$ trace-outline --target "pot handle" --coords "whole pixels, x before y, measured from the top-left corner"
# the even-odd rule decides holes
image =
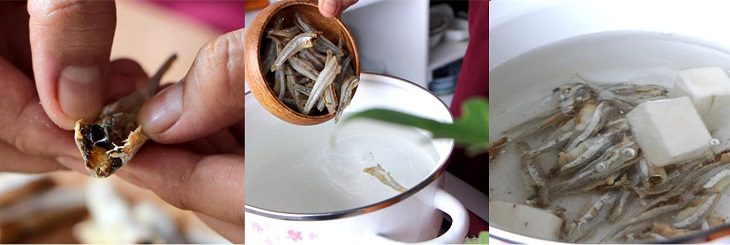
[[[437,189],[435,194],[434,203],[435,208],[439,209],[450,216],[452,221],[451,225],[447,231],[439,237],[419,243],[428,244],[459,244],[463,243],[467,232],[469,224],[468,215],[463,205],[453,196],[442,189]],[[376,235],[376,244],[385,243],[401,243],[382,236],[383,235]]]

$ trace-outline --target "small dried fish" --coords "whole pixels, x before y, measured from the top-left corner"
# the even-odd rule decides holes
[[[584,82],[577,82],[579,83],[568,84],[560,86],[554,90],[553,89],[554,94],[558,94],[559,98],[560,112],[565,115],[571,115],[575,113],[575,110],[585,102],[592,100],[595,96],[595,92]]]
[[[294,56],[293,56],[288,59],[288,61],[289,65],[296,71],[306,77],[313,80],[316,80],[318,75],[319,75],[319,71],[316,70],[312,64],[305,61]]]
[[[599,94],[599,97],[604,100],[618,100],[623,101],[635,106],[646,101],[661,99],[667,98],[668,90],[663,87],[655,85],[647,85],[625,84],[620,84],[616,85],[610,85],[605,87],[608,88]]]
[[[292,80],[291,88],[290,86],[288,89],[293,90],[299,93],[304,95],[309,96],[311,92],[311,88],[308,87],[297,83],[295,80]]]
[[[301,86],[302,85],[298,85],[294,82],[296,79],[295,75],[291,74],[287,74],[286,81],[287,90],[292,98],[292,100],[289,104],[295,105],[298,110],[304,109],[303,108],[303,104],[305,104],[301,101],[300,96],[298,90],[293,87],[297,86]]]
[[[137,113],[142,104],[156,92],[162,75],[167,71],[177,57],[173,54],[148,81],[145,86],[130,94],[103,108],[98,120],[92,123],[82,120],[76,121],[74,138],[84,160],[85,164],[91,175],[98,177],[107,177],[114,173],[131,160],[136,153],[148,138],[137,121]]]
[[[324,111],[325,107],[324,100],[322,99],[317,99],[318,103],[316,109],[321,112],[326,112]]]
[[[337,46],[324,36],[322,36],[316,40],[313,44],[313,48],[319,52],[323,52],[324,53],[329,50],[333,52],[337,58],[344,56],[344,52]]]
[[[335,122],[337,122],[341,116],[344,110],[349,104],[354,94],[355,90],[359,84],[359,78],[356,76],[352,76],[344,80],[343,84],[341,88],[340,96],[335,118]]]
[[[311,48],[313,45],[312,41],[316,39],[318,35],[315,33],[310,32],[306,32],[298,35],[294,37],[291,41],[284,46],[283,50],[278,54],[277,58],[274,62],[270,69],[272,71],[279,69],[285,61],[300,51],[305,48]]]
[[[705,196],[700,199],[693,202],[687,207],[679,212],[673,219],[672,224],[673,227],[681,229],[693,229],[698,227],[707,217],[719,199],[717,192],[708,196]]]
[[[522,153],[522,158],[530,158],[535,157],[540,154],[544,152],[561,146],[568,142],[572,137],[576,133],[573,131],[574,125],[574,119],[572,119],[559,128],[556,132],[556,134],[561,134],[554,137],[550,136],[545,140],[548,141],[526,152]]]
[[[714,227],[726,224],[725,218],[714,215],[711,215],[707,217],[707,222],[709,227]]]
[[[609,232],[605,239],[612,237],[616,237],[616,235],[620,233],[631,225],[646,221],[669,213],[679,210],[683,208],[687,205],[687,201],[682,200],[676,203],[670,204],[635,214],[632,218],[621,223],[616,226],[613,231]]]
[[[296,13],[294,14],[295,18],[295,22],[296,26],[300,28],[303,32],[314,32],[315,30],[303,19],[299,13]]]
[[[560,167],[556,172],[557,175],[563,174],[576,169],[584,166],[600,156],[604,152],[611,147],[617,142],[623,138],[623,132],[613,132],[602,136],[594,141],[587,142],[590,146],[579,156],[572,161],[565,164]]]
[[[629,199],[632,195],[632,191],[622,191],[620,196],[618,200],[612,208],[611,211],[610,215],[608,217],[608,221],[610,222],[614,222],[618,220],[622,215],[624,212],[626,206],[629,201]]]
[[[645,158],[639,162],[639,166],[641,171],[641,175],[643,179],[643,184],[649,189],[655,189],[656,186],[664,183],[667,178],[667,174],[664,168],[660,166],[656,166],[652,163],[648,162],[649,161]]]
[[[561,184],[553,190],[551,190],[551,194],[569,191],[571,189],[589,184],[604,179],[616,172],[629,166],[638,160],[639,150],[638,145],[631,141],[625,140],[625,141],[610,148],[599,158],[592,162],[566,181],[561,182]]]
[[[303,32],[296,26],[293,26],[288,28],[282,29],[274,29],[267,32],[267,34],[274,36],[276,36],[290,39],[299,34]]]
[[[277,18],[267,31],[268,47],[261,61],[264,65],[265,70],[270,76],[267,83],[281,101],[303,114],[309,115],[313,108],[317,109],[315,113],[335,114],[336,123],[342,111],[349,103],[359,82],[359,78],[351,66],[352,56],[348,55],[347,44],[340,33],[329,33],[334,35],[339,34],[338,45],[334,45],[323,33],[317,30],[304,19],[302,14],[294,13],[293,25],[283,29],[284,18]]]
[[[283,98],[285,90],[286,77],[285,70],[290,68],[286,67],[285,69],[279,69],[275,71],[275,78],[274,91],[277,92],[277,96],[280,100]]]
[[[690,232],[691,232],[691,230],[679,229],[675,228],[670,225],[666,223],[654,222],[652,225],[651,230],[656,233],[660,234],[666,237],[675,237],[684,235]]]
[[[316,69],[321,70],[324,66],[326,60],[326,56],[321,59],[317,56],[313,54],[317,53],[310,50],[312,49],[305,49],[299,52],[300,58],[312,63]]]
[[[730,182],[730,165],[725,164],[718,167],[709,172],[706,176],[703,176],[698,184],[702,184],[701,188],[703,192],[716,193],[720,193]]]
[[[687,175],[699,169],[704,159],[698,159],[681,164],[681,167],[677,168],[669,173],[666,178],[666,181],[653,186],[646,186],[643,188],[634,187],[634,191],[638,194],[641,199],[647,196],[661,194],[671,191],[682,179],[680,176]],[[648,180],[648,169],[646,176],[641,177],[646,179],[641,182],[647,184]],[[641,165],[638,166],[641,168]]]
[[[309,114],[309,112],[326,89],[327,89],[341,69],[341,66],[337,62],[337,60],[329,51],[327,59],[327,62],[324,69],[320,73],[315,80],[315,84],[303,110],[303,114]]]
[[[341,62],[342,68],[342,72],[338,75],[337,80],[338,81],[343,81],[344,84],[345,79],[350,78],[353,74],[354,76],[354,71],[352,71],[351,62],[352,57],[350,56],[346,56]]]
[[[493,160],[499,153],[510,141],[510,139],[506,137],[503,137],[491,143],[490,144],[488,148],[489,156],[489,160]]]
[[[621,229],[615,230],[610,233],[600,240],[599,243],[605,243],[609,241],[613,241],[614,242],[622,240],[623,238],[627,238],[623,240],[634,240],[631,234],[645,230],[649,228],[649,224],[645,222],[633,225],[629,225]]]
[[[265,58],[263,64],[264,62],[264,71],[269,71],[271,66],[273,65],[273,63],[277,57],[277,48],[275,42],[268,42],[265,49]]]
[[[337,100],[335,96],[336,92],[334,85],[336,85],[334,83],[330,83],[329,87],[325,88],[325,90],[323,96],[323,101],[329,113],[330,112],[336,112],[337,103],[336,102]]]
[[[569,223],[566,230],[561,234],[564,239],[570,242],[575,242],[593,232],[597,226],[607,215],[609,210],[608,206],[615,201],[617,195],[616,192],[607,192],[602,196],[585,212],[578,218]]]
[[[382,183],[386,185],[399,192],[403,192],[407,191],[407,189],[394,180],[390,173],[386,171],[385,170],[380,164],[376,164],[376,166],[374,167],[370,167],[363,169],[363,172],[367,173],[375,177]]]
[[[548,194],[547,179],[541,168],[536,164],[534,159],[530,158],[522,160],[520,167],[521,175],[529,193],[526,203],[527,203],[533,206],[538,206],[543,207],[548,205]],[[529,146],[523,142],[519,142],[517,145],[518,149],[523,152],[529,149]]]
[[[610,111],[604,108],[608,108],[607,102],[602,102],[597,106],[596,106],[590,119],[581,133],[576,136],[568,145],[566,149],[570,150],[590,137],[594,136],[601,129],[603,125],[606,121],[606,114]],[[578,130],[579,126],[576,127]]]

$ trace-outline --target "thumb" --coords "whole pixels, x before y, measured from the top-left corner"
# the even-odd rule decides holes
[[[145,133],[157,142],[166,143],[178,143],[206,136],[219,131],[242,120],[244,111],[243,104],[244,97],[243,72],[243,30],[238,30],[221,36],[207,43],[200,51],[190,70],[182,81],[166,88],[146,102],[140,110],[139,119]]]
[[[354,4],[359,0],[319,0],[318,6],[321,14],[327,18],[331,18],[341,14],[345,9]]]
[[[80,119],[94,119],[100,111],[102,104],[102,85],[104,70],[108,63],[116,23],[115,4],[111,1],[81,1],[77,0],[63,1],[32,0],[28,2],[29,22],[29,29],[34,73],[41,104],[48,115],[60,127],[68,129],[72,128],[75,120]]]

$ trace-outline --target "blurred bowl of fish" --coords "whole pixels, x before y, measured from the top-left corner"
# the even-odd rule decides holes
[[[326,18],[319,13],[316,1],[302,0],[283,0],[275,3],[262,10],[247,28],[245,46],[245,71],[246,79],[256,99],[271,113],[281,120],[298,125],[314,125],[330,120],[341,114],[356,92],[360,71],[360,59],[354,39],[340,18]]]

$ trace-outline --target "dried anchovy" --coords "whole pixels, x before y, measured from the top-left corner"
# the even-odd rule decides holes
[[[337,122],[341,116],[343,112],[344,108],[348,106],[352,98],[354,91],[359,84],[359,78],[355,76],[351,76],[343,82],[341,89],[340,96],[335,118],[335,122]]]
[[[309,96],[310,96],[312,88],[311,90],[311,88],[297,83],[296,80],[292,80],[291,83],[290,87],[288,89],[292,90],[304,95]]]
[[[107,177],[113,174],[133,158],[136,153],[148,138],[137,121],[137,113],[142,104],[156,92],[161,78],[173,63],[177,56],[173,54],[148,81],[145,86],[130,94],[103,108],[98,120],[94,122],[88,122],[82,119],[77,121],[74,128],[75,132],[74,137],[77,146],[80,151],[86,167],[90,174],[96,177]]]
[[[310,32],[306,32],[298,35],[288,42],[282,51],[279,53],[277,58],[274,63],[270,69],[272,71],[279,69],[285,61],[303,49],[307,48],[311,48],[313,45],[312,41],[317,38],[318,34]]]
[[[298,27],[294,26],[292,26],[292,27],[284,29],[276,29],[268,31],[269,36],[270,35],[277,36],[285,38],[292,38],[297,35],[301,33],[301,31]]]
[[[340,65],[337,63],[337,59],[329,52],[327,60],[325,67],[316,79],[315,83],[309,98],[303,110],[303,114],[308,114],[311,109],[314,105],[317,100],[323,92],[327,89],[341,69]]]
[[[308,78],[314,80],[316,80],[319,75],[319,71],[318,71],[314,68],[312,64],[293,56],[289,58],[289,62],[288,62],[293,69]]]
[[[330,83],[329,87],[325,88],[323,100],[326,108],[327,108],[328,112],[336,112],[337,102],[336,103],[337,100],[335,96],[335,88],[334,83]]]
[[[262,56],[265,71],[271,75],[267,82],[279,99],[291,108],[303,114],[308,115],[315,113],[335,114],[335,121],[338,121],[343,111],[349,104],[359,83],[359,78],[352,66],[352,56],[347,54],[346,45],[341,34],[336,45],[304,19],[300,13],[294,13],[294,25],[284,28],[284,18],[277,18],[267,32],[267,38],[270,42]],[[313,107],[317,109],[314,113]]]
[[[300,50],[299,56],[300,58],[305,60],[311,63],[319,70],[323,69],[326,58],[321,59],[313,54],[317,52],[314,52],[309,49],[305,49],[301,51]]]
[[[306,32],[314,32],[315,30],[303,19],[299,13],[295,13],[295,22],[298,27],[303,31]]]
[[[603,220],[608,214],[610,204],[614,202],[616,198],[616,192],[608,192],[600,197],[590,208],[590,209],[583,214],[577,219],[573,220],[566,228],[568,228],[561,234],[566,241],[575,242],[585,236],[593,232],[598,224],[603,221]]]
[[[385,171],[385,170],[380,164],[376,164],[376,167],[370,167],[363,169],[363,172],[367,173],[377,178],[379,181],[395,190],[400,192],[404,192],[408,190],[407,189],[401,185],[391,176],[389,172]]]

